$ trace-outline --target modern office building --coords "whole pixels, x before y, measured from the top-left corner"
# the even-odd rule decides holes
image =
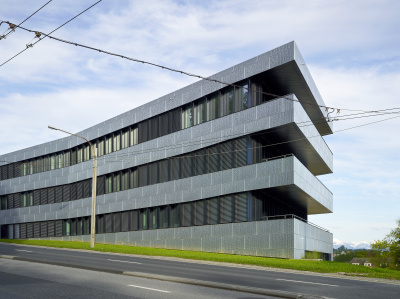
[[[202,80],[78,133],[93,143],[98,152],[96,242],[165,248],[301,259],[307,251],[323,252],[326,259],[332,259],[332,233],[307,221],[308,215],[332,212],[332,194],[315,176],[332,173],[332,154],[322,136],[333,133],[322,99],[295,43],[291,42],[209,77],[231,85]],[[0,174],[0,214],[1,238],[20,239],[43,239],[88,241],[90,229],[92,168],[91,151],[87,142],[74,136],[68,136],[57,140],[0,156],[2,163]]]

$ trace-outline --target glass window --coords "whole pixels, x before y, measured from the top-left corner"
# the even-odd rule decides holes
[[[129,147],[129,130],[124,130],[122,133],[121,148],[123,149]]]
[[[185,129],[190,127],[193,126],[193,105],[191,104],[189,104],[182,109],[182,129]]]
[[[218,95],[216,94],[210,98],[207,103],[208,106],[207,111],[208,114],[207,119],[208,121],[213,120],[219,118],[219,102]]]
[[[130,135],[130,146],[132,146],[138,144],[138,128],[135,126],[131,128]]]
[[[105,154],[108,154],[112,152],[112,136],[107,136],[105,142]]]
[[[105,190],[106,188],[105,193],[107,194],[112,192],[113,190],[112,186],[113,180],[113,178],[112,173],[110,176],[109,174],[106,178],[106,186]]]
[[[70,219],[66,219],[65,221],[64,219],[65,231],[65,236],[70,236]]]
[[[169,206],[161,206],[160,209],[159,213],[160,215],[160,228],[168,228],[169,226]]]
[[[56,169],[55,168],[55,162],[56,158],[55,155],[56,154],[52,155],[50,159],[50,165],[51,163],[50,168],[52,170]]]
[[[114,177],[113,190],[115,192],[119,192],[121,189],[121,174],[119,173],[115,174],[114,173]]]
[[[104,155],[104,138],[101,138],[98,142],[98,150],[97,155],[100,156]]]
[[[249,104],[248,89],[248,85],[246,84],[244,84],[242,88],[235,88],[235,97],[236,107],[236,111],[239,111],[247,109],[251,106]]]
[[[114,132],[113,141],[113,151],[117,151],[121,149],[120,143],[121,141],[121,133],[119,132],[115,133]]]
[[[135,168],[131,170],[130,177],[130,188],[137,188],[138,186],[138,170],[139,169]]]
[[[206,121],[207,121],[207,104],[205,99],[202,100],[195,104],[195,125],[200,124]]]

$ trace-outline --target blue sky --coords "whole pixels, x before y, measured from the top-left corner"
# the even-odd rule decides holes
[[[109,1],[105,0],[55,33],[54,36],[129,56],[207,76],[293,40],[297,43],[327,106],[349,109],[371,110],[400,107],[400,37],[398,12],[400,8],[398,1],[194,1]],[[0,68],[0,155],[62,137],[58,132],[48,130],[46,125],[51,124],[69,131],[77,132],[196,81],[192,78],[46,39]],[[330,230],[336,239],[347,241],[371,241],[382,238],[394,227],[396,219],[400,218],[400,159],[398,154],[400,118],[338,133],[324,137],[334,154],[334,173],[318,177],[334,194],[334,213],[309,217],[310,221]],[[22,26],[48,33],[96,1],[54,0]],[[19,23],[48,0],[1,1],[0,20]],[[23,49],[34,36],[18,30],[0,43],[0,64]],[[393,116],[388,116],[334,122],[334,129],[339,130]],[[0,35],[8,28],[3,24],[0,28]]]

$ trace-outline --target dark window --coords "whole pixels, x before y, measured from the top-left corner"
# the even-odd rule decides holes
[[[186,203],[182,204],[182,222],[182,226],[192,226],[192,218],[193,220],[192,209],[193,205],[190,201],[189,203]]]
[[[50,204],[55,202],[55,187],[50,187],[52,188],[48,188],[48,203]]]
[[[91,182],[92,180],[90,179],[86,179],[88,180],[83,181],[83,198],[87,198],[91,196],[91,184],[92,186]]]
[[[132,210],[134,211],[130,211],[130,227],[129,229],[130,231],[134,231],[138,230],[138,226],[139,216],[138,217],[139,211],[137,210]]]
[[[233,147],[233,142],[231,141],[227,142],[225,142],[221,144],[220,143],[220,148],[221,154],[220,152],[221,160],[221,165],[220,169],[223,170],[227,170],[233,168],[234,166],[233,161],[234,163],[234,155],[232,145]]]
[[[37,205],[40,205],[40,190],[38,189],[33,191],[34,203],[35,207]]]
[[[113,213],[113,232],[121,232],[121,213],[119,212],[115,212],[117,213]]]
[[[168,134],[169,132],[169,115],[168,113],[164,113],[159,116],[160,134],[160,136],[163,136]]]
[[[235,166],[238,167],[242,167],[247,165],[247,142],[246,138],[240,138],[235,140],[235,153],[236,159]]]
[[[160,228],[168,228],[169,226],[169,206],[162,206],[160,207],[159,216],[160,214],[159,221],[160,222],[159,224]]]
[[[149,209],[149,229],[156,229],[158,228],[159,216],[159,211],[158,207],[154,207]]]
[[[79,199],[77,197],[77,183],[72,183],[71,186],[70,190],[70,194],[71,200],[75,200]]]
[[[139,187],[147,186],[148,184],[148,165],[141,165],[143,166],[139,166]]]
[[[235,222],[240,222],[247,221],[248,210],[247,197],[246,193],[240,193],[235,195]]]
[[[218,198],[213,198],[206,201],[207,208],[206,206],[207,212],[207,224],[217,224],[219,223],[219,219],[218,214],[219,216],[218,202]]]
[[[23,239],[27,238],[27,225],[26,223],[22,223],[21,225],[20,223],[20,238]]]
[[[77,199],[79,199],[83,198],[83,182],[81,181],[76,183],[77,185]]]
[[[48,223],[45,221],[41,222],[40,223],[40,237],[47,237],[48,235]]]
[[[180,179],[180,159],[179,157],[175,157],[169,160],[170,162],[171,176],[171,180],[176,180]]]
[[[34,234],[33,227],[33,223],[27,223],[27,238],[33,238]]]
[[[234,222],[233,211],[233,205],[232,196],[228,195],[229,196],[220,197],[220,223],[229,223]]]
[[[156,162],[149,164],[150,172],[149,178],[150,180],[149,185],[156,184],[158,183],[158,163]]]
[[[21,195],[20,193],[15,193],[13,197],[14,197],[14,208],[18,208],[22,206],[21,203],[21,199],[20,201]]]
[[[34,236],[32,237],[36,238],[39,238],[40,236],[40,222],[35,222],[34,225]]]
[[[48,237],[54,237],[55,235],[55,221],[48,221]]]
[[[97,195],[101,195],[105,194],[105,177],[104,175],[102,176],[97,177]]]
[[[96,233],[101,234],[103,234],[105,231],[105,215],[97,215],[96,218]]]
[[[209,147],[208,150],[208,158],[209,164],[208,162],[209,172],[215,172],[219,171],[220,168],[219,163],[219,148],[217,144],[216,146]]]
[[[129,231],[130,229],[129,225],[130,223],[130,212],[128,211],[126,211],[121,213],[121,231],[124,232]]]
[[[195,152],[195,175],[201,175],[206,174],[208,170],[207,163],[207,149],[203,149]]]
[[[139,230],[147,230],[148,228],[148,209],[143,209],[139,210]]]
[[[149,140],[154,139],[158,137],[159,137],[159,121],[158,116],[156,117],[152,117],[154,118],[149,119],[150,125],[150,133]]]
[[[182,173],[181,178],[185,178],[193,176],[193,156],[190,154],[183,156],[180,158],[181,166]]]
[[[206,224],[205,219],[205,201],[203,200],[201,200],[194,203],[195,212],[194,210],[194,225],[202,225]]]
[[[63,221],[61,220],[56,220],[55,223],[55,236],[57,237],[61,237],[63,234]]]
[[[70,191],[71,188],[70,185],[64,185],[63,188],[63,202],[66,202],[71,200]]]
[[[173,110],[168,112],[169,114],[169,121],[171,125],[169,134],[170,133],[171,133],[181,130],[181,109],[179,108]]]
[[[48,189],[50,188],[44,188],[39,191],[41,191],[40,198],[40,204],[43,205],[48,203]]]
[[[179,204],[174,204],[176,205],[171,205],[170,212],[170,227],[180,227],[181,225],[181,205]]]
[[[105,232],[108,233],[112,233],[113,231],[113,214],[106,214],[105,217]]]
[[[54,188],[56,188],[56,193],[55,202],[58,203],[62,202],[62,186],[58,186]]]
[[[169,161],[167,160],[162,160],[158,162],[159,172],[159,182],[161,183],[169,181]]]
[[[138,124],[138,133],[139,143],[145,142],[149,140],[148,132],[149,130],[148,120],[146,120]]]

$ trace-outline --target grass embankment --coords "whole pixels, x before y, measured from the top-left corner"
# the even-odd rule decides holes
[[[177,250],[130,246],[105,244],[95,244],[95,248],[91,249],[88,243],[64,241],[30,240],[17,240],[1,239],[0,242],[52,247],[90,250],[102,252],[106,252],[154,256],[161,256],[210,261],[232,263],[250,265],[255,265],[265,267],[281,268],[322,273],[344,273],[348,275],[377,278],[400,280],[400,271],[378,268],[371,268],[363,266],[359,266],[338,262],[299,260],[271,258],[226,254]]]

